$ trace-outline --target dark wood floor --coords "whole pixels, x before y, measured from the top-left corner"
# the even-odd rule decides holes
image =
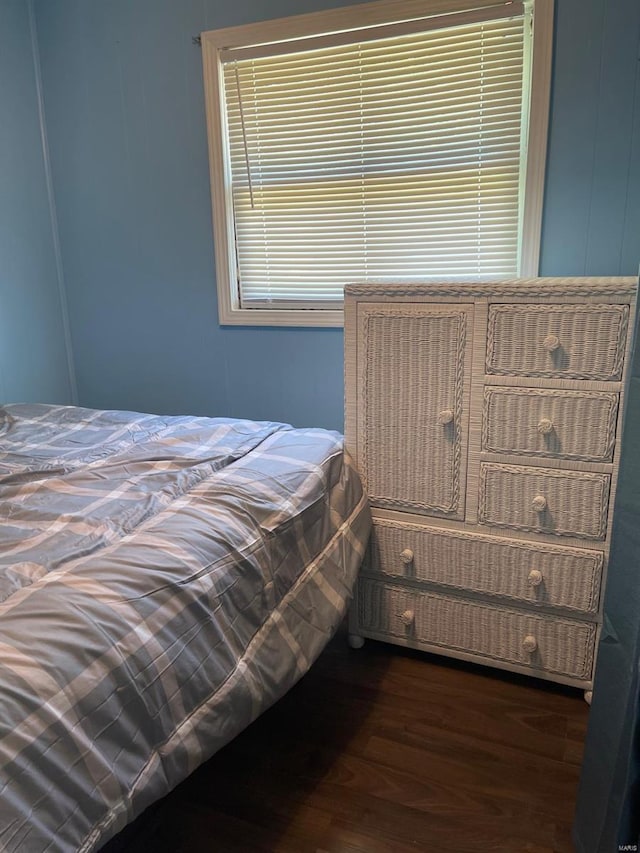
[[[588,709],[579,691],[370,642],[360,651],[348,649],[343,631],[332,642],[305,678],[265,715],[105,848],[105,853],[399,853],[421,851],[432,853],[553,853],[571,852],[570,830]]]

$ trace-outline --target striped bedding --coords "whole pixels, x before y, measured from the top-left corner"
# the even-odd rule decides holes
[[[0,852],[87,851],[97,849],[152,802],[166,793],[282,695],[311,665],[343,617],[369,532],[370,518],[360,485],[337,433],[241,420],[174,417],[40,405],[8,405],[0,413]]]

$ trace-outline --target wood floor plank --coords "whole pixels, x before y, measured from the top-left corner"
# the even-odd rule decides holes
[[[570,832],[588,709],[579,691],[506,673],[371,642],[358,651],[349,649],[342,630],[301,682],[250,727],[105,847],[105,853],[380,853],[572,853]]]

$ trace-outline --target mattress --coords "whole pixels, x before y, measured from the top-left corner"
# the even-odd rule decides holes
[[[9,405],[0,412],[0,851],[34,852],[96,850],[151,803],[164,795],[273,703],[306,672],[342,620],[369,534],[370,516],[361,486],[338,433],[244,420],[173,417],[39,405]]]

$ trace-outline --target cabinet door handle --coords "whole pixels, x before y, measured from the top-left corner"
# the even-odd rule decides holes
[[[413,625],[415,617],[414,610],[405,610],[400,616],[401,621],[405,627],[409,627]]]
[[[452,409],[444,409],[438,413],[438,420],[441,425],[446,425],[452,423],[454,419],[454,413]]]
[[[543,343],[544,349],[551,353],[558,349],[560,347],[560,343],[559,339],[556,335],[550,334],[544,338]]]
[[[546,418],[541,418],[537,426],[537,431],[543,435],[547,435],[551,433],[554,429],[554,424],[550,419]]]
[[[535,512],[540,513],[544,512],[547,507],[547,502],[546,498],[542,495],[536,495],[532,501],[532,507]]]

